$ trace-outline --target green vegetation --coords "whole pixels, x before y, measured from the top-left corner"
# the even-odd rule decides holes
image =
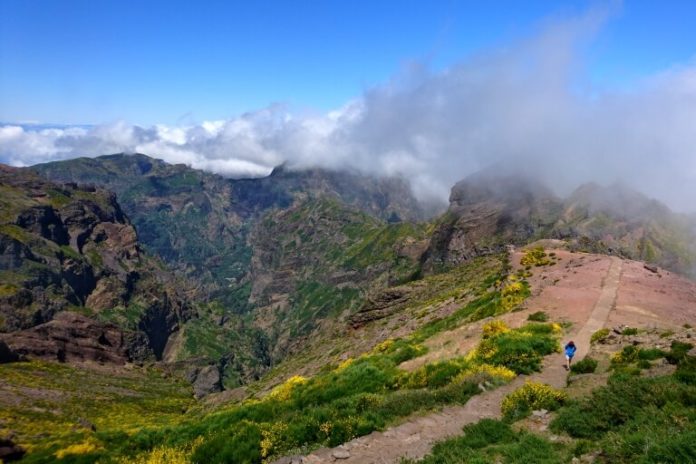
[[[29,447],[29,452],[23,463],[78,462],[81,455],[64,451],[70,448],[74,451],[90,450],[88,459],[81,462],[92,462],[103,454],[102,435],[114,430],[130,433],[143,427],[165,426],[177,423],[184,417],[183,413],[194,404],[190,386],[165,376],[161,371],[107,367],[81,368],[50,362],[33,361],[0,365],[0,437],[11,430],[16,434],[21,444]],[[58,460],[55,454],[62,451],[65,458]],[[94,425],[96,432],[90,430],[90,423]]]
[[[572,402],[560,410],[557,417],[551,424],[551,429],[557,433],[564,432],[575,438],[590,440],[585,446],[590,449],[602,449],[601,462],[614,463],[657,462],[674,463],[693,462],[696,456],[696,386],[692,383],[681,381],[677,375],[651,378],[618,374],[611,377],[607,386],[594,390],[590,397]],[[693,371],[693,367],[684,370]]]
[[[577,374],[583,374],[594,373],[599,363],[594,359],[590,357],[585,357],[585,358],[571,365],[570,369],[572,373]]]
[[[622,330],[621,334],[625,336],[636,335],[638,334],[638,329],[636,328],[627,327]]]
[[[560,390],[555,389],[543,383],[526,381],[524,385],[506,396],[501,403],[501,411],[505,419],[510,420],[515,420],[526,417],[534,410],[544,409],[548,411],[555,411],[568,399],[566,393]]]
[[[608,328],[603,328],[593,333],[590,340],[591,344],[592,344],[603,341],[606,337],[607,338],[610,332]]]
[[[349,287],[339,288],[314,281],[299,282],[291,301],[291,319],[282,321],[284,325],[291,325],[291,336],[305,335],[311,332],[320,320],[332,316],[337,316],[340,312],[354,308],[359,300],[360,293],[357,289]]]
[[[541,322],[547,322],[548,320],[548,315],[546,312],[542,311],[538,311],[534,313],[533,313],[528,316],[528,320],[530,321]]]
[[[552,324],[530,323],[520,328],[511,330],[503,325],[498,330],[484,337],[474,353],[475,358],[484,363],[506,367],[519,374],[528,374],[540,370],[542,358],[547,355],[560,351],[560,346],[557,338],[561,331],[560,325]]]
[[[543,247],[540,246],[529,249],[525,251],[525,255],[521,259],[520,264],[523,266],[532,266],[539,267],[549,265],[554,262],[546,253]]]

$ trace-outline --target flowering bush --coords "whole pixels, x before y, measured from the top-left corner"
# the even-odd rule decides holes
[[[558,409],[567,399],[567,394],[548,385],[537,382],[533,382],[527,381],[524,385],[508,395],[503,400],[501,406],[501,410],[505,418],[514,419],[525,417],[533,410],[539,409],[554,410]]]
[[[482,330],[482,334],[483,338],[488,338],[504,333],[509,332],[509,327],[501,320],[494,320],[483,325]]]
[[[294,388],[307,382],[307,379],[301,376],[293,376],[288,379],[282,384],[273,389],[268,396],[268,398],[277,400],[281,401],[285,401],[289,399],[292,392]]]
[[[487,377],[491,380],[498,380],[505,384],[516,377],[516,373],[513,371],[503,366],[495,366],[487,364],[479,364],[467,369],[459,374],[453,379],[453,383],[456,383],[475,380],[478,377]]]

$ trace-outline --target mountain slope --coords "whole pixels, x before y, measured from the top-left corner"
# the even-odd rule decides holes
[[[696,277],[696,229],[688,217],[674,213],[664,205],[622,185],[602,187],[595,184],[586,184],[575,190],[565,202],[563,212],[554,227],[553,235],[564,238],[571,238],[575,240],[575,246],[592,251],[613,253],[633,259],[638,259],[657,264],[671,270]]]
[[[105,339],[89,348],[116,352],[111,354],[122,361],[161,357],[168,338],[189,315],[189,305],[174,277],[161,267],[159,263],[142,252],[135,230],[121,210],[112,193],[92,188],[47,182],[29,171],[0,166],[0,213],[0,272],[2,283],[0,298],[0,332],[12,333],[4,337],[10,346],[21,347],[22,351],[50,357],[80,356],[80,346],[69,349],[62,345],[73,343],[81,337],[92,339],[106,333]],[[45,345],[39,346],[34,342],[44,338]],[[56,316],[65,311],[74,311],[69,315]]]
[[[84,158],[38,165],[31,168],[49,179],[57,181],[96,184],[115,192],[126,214],[131,218],[146,249],[158,256],[197,284],[199,298],[220,300],[227,305],[236,305],[239,297],[229,286],[229,281],[240,281],[249,270],[251,255],[248,232],[266,212],[272,209],[288,209],[295,201],[311,198],[330,197],[376,218],[394,221],[423,218],[423,211],[411,194],[407,183],[399,179],[380,179],[367,177],[354,173],[319,170],[295,171],[278,168],[267,178],[234,180],[179,165],[172,165],[140,154],[128,155],[121,154],[91,158]]]
[[[696,227],[688,216],[675,213],[664,205],[624,186],[616,185],[606,187],[590,184],[579,187],[566,199],[560,199],[536,181],[522,177],[485,172],[470,176],[452,187],[449,210],[438,220],[424,261],[426,270],[432,271],[460,263],[473,257],[501,250],[507,245],[521,245],[543,238],[565,239],[572,249],[611,254],[633,259],[640,259],[692,277],[696,277]]]

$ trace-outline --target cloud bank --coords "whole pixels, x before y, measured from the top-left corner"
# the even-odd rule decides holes
[[[0,162],[16,165],[29,165],[45,161],[123,152],[137,152],[234,177],[262,176],[283,162],[292,167],[352,168],[376,175],[402,175],[411,181],[415,192],[424,199],[446,199],[452,185],[465,176],[494,163],[536,175],[563,194],[585,181],[607,183],[619,180],[682,211],[694,211],[696,194],[696,67],[693,63],[669,69],[620,90],[595,89],[583,69],[583,48],[607,18],[603,12],[592,11],[582,16],[549,24],[535,36],[501,48],[483,52],[445,70],[433,72],[417,63],[333,112],[314,116],[295,115],[283,106],[274,106],[222,121],[212,121],[185,127],[156,126],[145,128],[121,122],[93,127],[42,128],[14,125],[0,127]]]

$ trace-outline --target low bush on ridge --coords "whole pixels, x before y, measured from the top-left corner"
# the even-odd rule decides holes
[[[506,396],[501,403],[501,411],[506,419],[511,420],[516,420],[527,416],[534,410],[546,409],[548,411],[553,411],[558,409],[567,399],[567,393],[542,383],[526,381],[524,385]]]
[[[585,357],[585,358],[572,365],[571,365],[570,369],[572,373],[577,374],[583,374],[594,373],[599,363],[594,359],[589,357]]]

